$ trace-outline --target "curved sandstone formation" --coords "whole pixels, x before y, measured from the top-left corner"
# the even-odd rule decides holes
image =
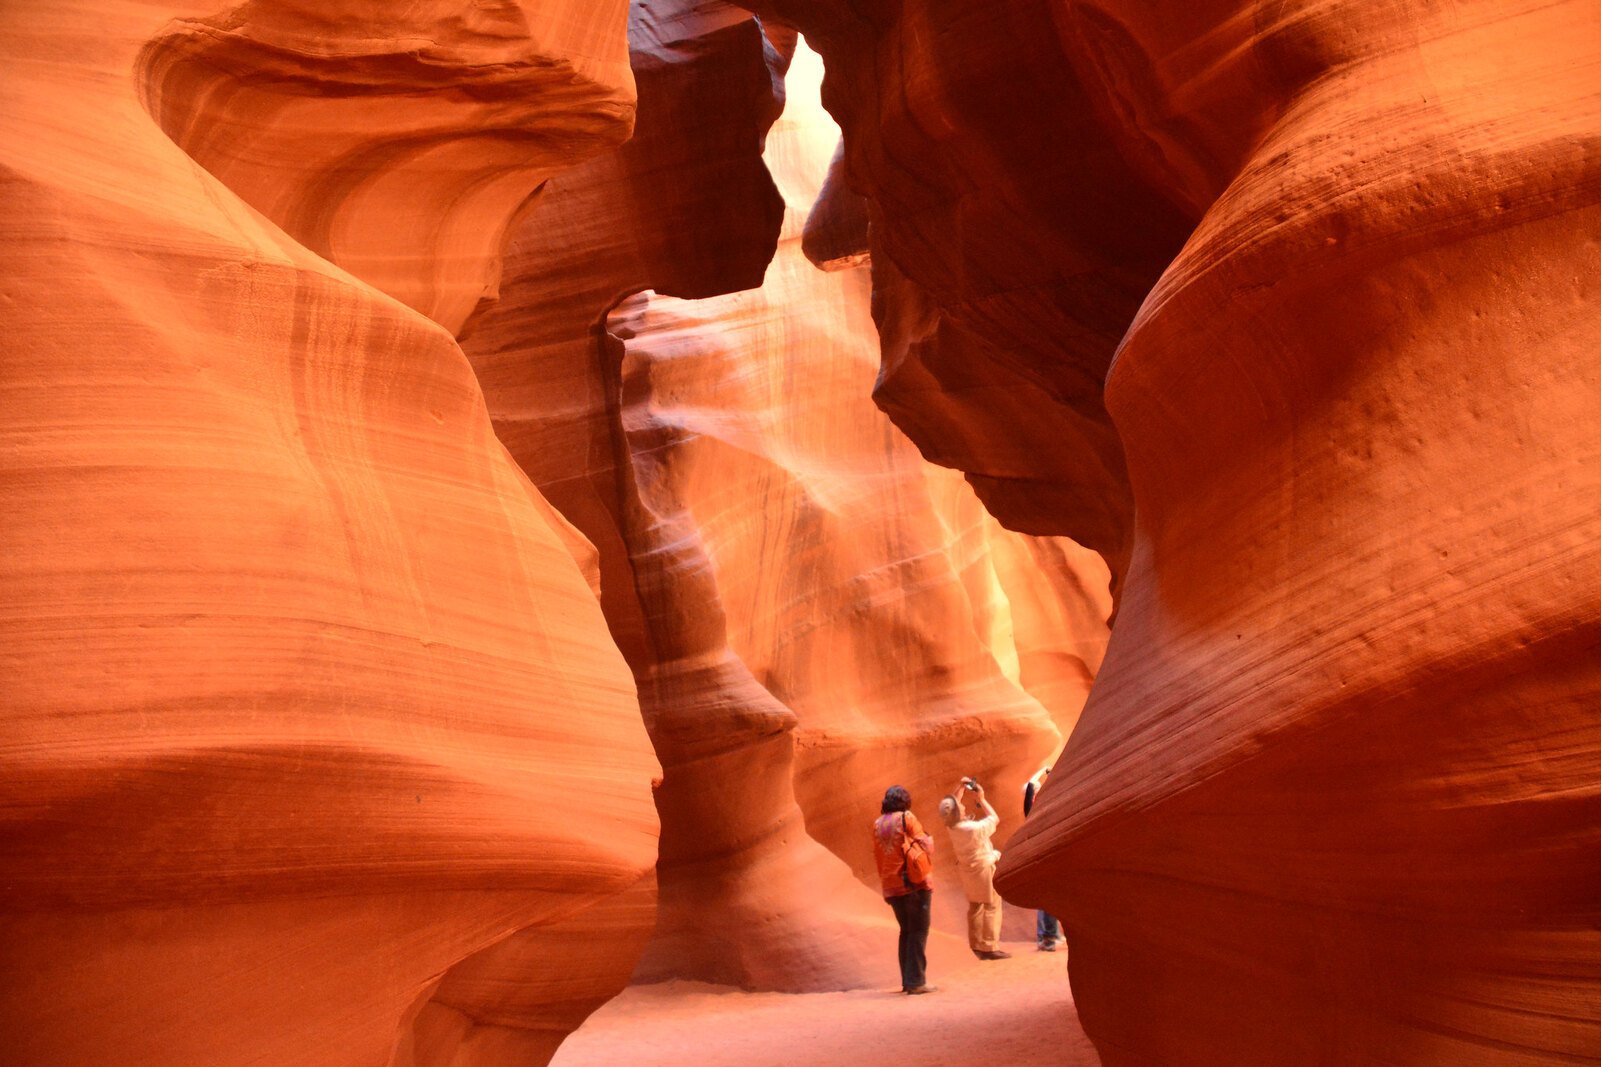
[[[390,1067],[446,1065],[453,1067],[537,1067],[548,1062],[568,1035],[623,988],[654,921],[657,908],[656,880],[652,871],[627,889],[560,921],[525,928],[458,962],[429,992],[401,1034]]]
[[[1205,3],[1172,10],[1118,1],[867,7],[830,0],[760,0],[750,6],[802,29],[829,62],[825,99],[845,130],[846,181],[867,199],[884,367],[878,398],[930,456],[963,468],[1009,524],[1078,536],[1128,572],[1116,641],[1038,817],[1006,861],[1006,891],[1068,919],[1077,1005],[1106,1062],[1559,1062],[1601,1049],[1595,970],[1596,731],[1597,503],[1595,316],[1598,103],[1594,4]],[[1123,447],[1105,436],[1101,383]]]
[[[444,320],[484,276],[487,238],[462,239],[460,211],[493,230],[552,163],[513,169],[479,139],[486,106],[517,137],[594,147],[626,134],[627,73],[604,59],[622,38],[621,7],[496,4],[493,24],[464,28],[442,5],[409,5],[417,42],[396,46],[382,5],[303,5],[251,2],[231,12],[142,4],[10,6],[0,16],[5,172],[4,521],[4,892],[0,929],[10,961],[0,1001],[11,1063],[383,1063],[412,1047],[412,1022],[432,991],[492,1027],[508,1021],[473,983],[492,948],[542,924],[556,930],[590,906],[648,893],[657,835],[649,788],[656,773],[628,668],[611,643],[592,588],[594,553],[526,481],[494,435],[476,379],[448,331],[355,276],[392,251],[405,267],[373,269],[377,282]],[[611,978],[564,974],[563,997],[608,996],[626,976],[650,927],[649,918],[587,928],[587,959]],[[358,230],[376,237],[338,266],[308,250],[189,158],[144,109],[220,173],[296,224],[326,198],[327,253],[343,257]],[[500,108],[558,68],[572,95]],[[409,187],[417,229],[383,226]],[[245,164],[277,167],[280,187]]]
[[[799,28],[827,61],[824,103],[843,128],[848,185],[867,200],[883,366],[874,397],[930,460],[963,470],[990,510],[1009,528],[1042,535],[1065,534],[1105,555],[1118,575],[1126,567],[1133,507],[1122,452],[1103,405],[1100,386],[1125,325],[1193,225],[1185,210],[1123,158],[1116,136],[1101,123],[1091,89],[1051,31],[1058,0],[1013,0],[992,4],[905,4],[868,7],[843,0],[747,0],[757,12]]]
[[[719,3],[638,6],[633,34],[641,106],[635,141],[553,182],[514,236],[500,302],[468,322],[465,346],[481,376],[501,436],[546,494],[600,546],[607,617],[639,680],[642,705],[664,768],[660,922],[642,977],[684,976],[783,990],[893,983],[889,912],[818,839],[872,884],[864,827],[885,785],[902,779],[919,794],[924,814],[961,771],[1014,779],[1060,744],[1053,717],[1015,683],[1035,687],[1064,727],[1076,717],[1105,639],[1106,574],[1098,559],[1067,542],[1030,541],[997,528],[955,474],[929,466],[866,400],[877,362],[865,269],[823,275],[801,257],[799,219],[815,197],[838,132],[816,106],[816,57],[805,52],[784,114],[767,138],[767,159],[792,207],[782,238],[774,189],[757,153],[772,111],[757,24]],[[658,290],[624,302],[607,320],[619,342],[598,344],[590,322],[573,316],[577,291],[601,314],[626,290]],[[1060,586],[1026,573],[1034,555],[1050,561]],[[753,287],[755,291],[701,301],[664,296]],[[675,50],[649,29],[664,24],[681,34]],[[652,217],[631,213],[645,199],[665,209]],[[765,232],[744,227],[752,217],[772,220]],[[1020,603],[1014,619],[1001,571]]]
[[[517,208],[548,176],[628,137],[634,102],[620,0],[591,4],[509,0],[467,5],[439,0],[397,6],[376,0],[351,0],[331,6],[318,0],[253,0],[215,15],[175,18],[145,48],[137,69],[147,106],[174,140],[240,197],[272,219],[303,245],[456,332],[480,299],[493,296],[507,226]]]
[[[513,233],[501,300],[470,319],[463,340],[489,400],[498,434],[531,477],[600,548],[602,598],[615,639],[635,670],[645,719],[666,774],[656,798],[663,822],[658,935],[641,976],[676,976],[790,991],[889,983],[893,959],[866,951],[865,937],[884,938],[887,913],[805,831],[790,788],[793,714],[762,688],[727,648],[715,599],[696,578],[705,564],[677,556],[637,499],[618,418],[620,353],[597,332],[597,324],[626,293],[653,287],[696,297],[758,285],[772,251],[784,206],[761,159],[762,139],[784,103],[780,87],[788,53],[775,48],[749,14],[717,1],[636,4],[629,28],[641,105],[634,139],[553,182]]]
[[[635,970],[794,991],[891,983],[893,924],[872,890],[864,827],[885,784],[908,784],[924,817],[960,772],[994,783],[1005,830],[1020,824],[1014,784],[1072,733],[1033,819],[1006,849],[1002,888],[1065,919],[1078,1012],[1106,1063],[1574,1063],[1601,1051],[1601,755],[1601,450],[1595,278],[1601,277],[1601,16],[1590,2],[1034,0],[880,5],[818,0],[690,0],[491,3],[252,0],[230,7],[75,2],[0,8],[5,523],[0,523],[4,671],[0,1027],[16,1063],[535,1064]],[[798,90],[817,71],[795,28],[822,52],[843,142]],[[1106,647],[1107,571],[1120,592],[1117,638]]]
[[[1099,558],[1069,543],[1038,546],[1059,586],[1019,568],[1000,571],[999,556],[1031,556],[1027,538],[1000,530],[956,474],[930,465],[867,399],[877,362],[866,269],[819,273],[803,256],[801,221],[817,197],[836,130],[816,105],[817,56],[805,49],[789,72],[787,109],[769,135],[766,159],[792,209],[762,286],[750,292],[694,302],[653,294],[626,303],[608,318],[608,329],[622,340],[621,419],[638,509],[628,540],[643,599],[666,600],[658,628],[706,619],[716,635],[679,652],[680,663],[732,657],[742,684],[794,715],[795,791],[808,833],[850,864],[860,879],[877,886],[863,825],[889,783],[907,784],[930,823],[936,800],[965,770],[993,783],[1019,780],[1061,743],[1049,711],[1017,684],[1022,677],[1017,633],[1030,651],[1028,680],[1050,695],[1060,722],[1072,725],[1105,640],[1106,571]],[[702,738],[727,736],[708,709],[696,708],[684,725]],[[1011,790],[998,790],[994,799],[1013,828],[1022,814]],[[1072,664],[1033,654],[1044,644],[1084,654]],[[964,907],[951,877],[938,905],[954,916]],[[704,791],[715,780],[709,768],[697,768],[685,787]],[[1015,620],[1002,572],[1027,603]],[[1072,643],[1069,619],[1084,623],[1081,644]],[[808,896],[824,898],[812,874]],[[675,843],[664,830],[664,860]],[[663,796],[676,785],[669,766]],[[941,875],[955,874],[942,854]]]
[[[941,251],[928,220],[948,204],[908,199],[971,175],[993,174],[989,209],[1030,221],[1016,258],[1080,250],[1101,281],[1080,287],[1106,315],[1101,340],[1124,333],[1105,393],[1124,446],[1138,521],[1114,641],[1088,706],[1024,839],[1008,852],[1003,889],[1062,915],[1072,936],[1074,998],[1106,1063],[1571,1062],[1600,1049],[1596,875],[1601,629],[1601,462],[1592,414],[1601,408],[1594,353],[1601,110],[1594,4],[1200,3],[1180,12],[1109,2],[902,9],[854,26],[830,5],[795,5],[791,15],[828,56],[853,184],[872,200],[888,378],[907,373],[898,337],[936,336],[954,316],[1004,344],[1037,385],[1090,370],[1074,333],[1029,348],[964,294],[993,286],[999,307],[1026,308],[1034,289],[1013,290],[1020,268],[986,254],[997,227],[959,228]],[[984,364],[959,379],[922,359],[917,411],[889,402],[898,420],[939,420],[963,403],[986,409],[945,457],[984,476],[990,441],[1003,455],[1061,409],[1082,410],[1074,391],[1005,392]],[[1028,163],[1046,151],[1038,129],[1054,131],[1045,172],[1076,171],[1082,206],[1041,205]],[[1065,531],[1105,526],[1062,494],[1009,518]],[[1151,265],[1186,218],[1194,232],[1156,282]],[[1044,101],[1023,120],[983,103],[1011,92]],[[1149,257],[1107,256],[1103,234],[1122,226]],[[1105,453],[1087,440],[1059,452],[1102,470]],[[995,55],[1036,57],[993,84]],[[1066,127],[1051,121],[1061,100],[1080,114]],[[1155,282],[1136,316],[1125,298]],[[914,144],[911,120],[944,150]],[[1077,96],[1028,93],[1033,79]]]

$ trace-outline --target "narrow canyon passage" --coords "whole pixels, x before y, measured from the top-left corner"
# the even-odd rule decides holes
[[[0,1061],[25,1067],[477,1067],[969,1065],[1518,1067],[1601,1062],[1601,41],[1596,0],[414,0],[68,0],[0,4]]]

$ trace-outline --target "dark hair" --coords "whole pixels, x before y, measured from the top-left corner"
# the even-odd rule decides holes
[[[881,814],[908,811],[911,805],[911,798],[909,793],[904,787],[897,785],[889,788],[885,794],[881,806]]]

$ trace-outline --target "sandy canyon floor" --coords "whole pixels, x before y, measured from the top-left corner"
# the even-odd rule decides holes
[[[968,965],[957,971],[931,975],[936,993],[910,998],[890,989],[816,994],[749,993],[714,985],[679,981],[632,987],[601,1009],[567,1039],[551,1067],[612,1067],[626,1063],[643,1067],[753,1067],[832,1067],[912,1061],[927,1067],[955,1067],[981,1063],[1026,1067],[1098,1065],[1099,1061],[1079,1023],[1065,974],[1066,952],[1038,953],[1030,943],[1007,943],[1013,959]]]

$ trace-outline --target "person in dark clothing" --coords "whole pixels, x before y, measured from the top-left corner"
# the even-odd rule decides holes
[[[874,850],[884,896],[895,914],[900,928],[898,948],[903,992],[915,995],[934,991],[926,982],[926,943],[930,926],[932,887],[926,877],[917,882],[907,875],[903,841],[916,840],[932,855],[932,841],[910,810],[911,799],[907,790],[898,785],[887,790],[881,805],[881,814],[873,825]]]
[[[1043,910],[1038,910],[1036,923],[1037,947],[1039,951],[1054,952],[1058,944],[1063,943],[1065,939],[1058,920]],[[1024,790],[1023,807],[1025,818],[1030,814],[1036,797],[1052,767],[1048,765],[1039,770],[1026,784]]]

